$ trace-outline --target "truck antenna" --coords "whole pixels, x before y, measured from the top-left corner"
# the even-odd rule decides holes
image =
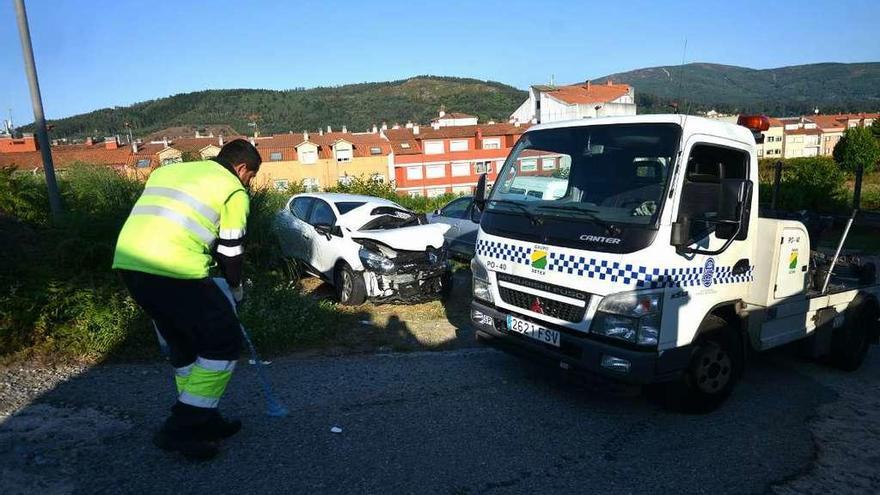
[[[677,99],[676,106],[676,114],[682,108],[681,101],[683,97],[684,83],[684,68],[686,59],[687,43],[687,37],[684,38],[681,63],[679,67],[679,79],[678,83],[679,83]],[[685,107],[685,115],[687,115],[689,109]]]

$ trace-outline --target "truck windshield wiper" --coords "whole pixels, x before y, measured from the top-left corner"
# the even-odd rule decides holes
[[[541,218],[535,215],[526,207],[517,201],[500,199],[490,199],[487,203],[499,203],[516,207],[519,210],[526,215],[532,225],[540,225],[544,222]]]
[[[586,217],[605,228],[607,231],[614,230],[614,226],[597,215],[600,212],[597,210],[581,208],[573,205],[566,206],[564,205],[542,205],[537,207],[539,209],[554,210],[558,211],[573,212]]]

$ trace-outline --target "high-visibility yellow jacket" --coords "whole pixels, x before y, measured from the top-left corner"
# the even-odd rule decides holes
[[[137,271],[179,279],[195,279],[207,277],[210,268],[214,263],[212,253],[218,240],[217,253],[229,257],[242,256],[241,242],[245,234],[249,205],[249,197],[239,178],[217,162],[211,160],[167,165],[157,169],[150,174],[143,193],[134,206],[119,235],[112,268]]]

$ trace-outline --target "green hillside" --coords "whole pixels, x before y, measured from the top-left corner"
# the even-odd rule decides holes
[[[855,63],[851,64],[827,63],[793,66],[760,70],[733,66],[705,63],[692,63],[681,66],[668,66],[647,68],[609,75],[594,81],[603,82],[608,79],[633,85],[640,100],[640,112],[668,111],[667,104],[673,101],[681,102],[682,108],[699,109],[715,108],[720,111],[759,111],[778,116],[811,113],[816,108],[825,113],[844,111],[880,111],[880,63]]]
[[[133,123],[135,135],[142,136],[170,127],[228,124],[241,133],[249,133],[248,121],[256,114],[260,133],[277,133],[331,126],[338,131],[344,124],[350,131],[365,131],[374,124],[412,121],[425,123],[436,117],[441,104],[448,110],[477,115],[482,122],[492,119],[506,121],[510,114],[527,96],[526,92],[497,82],[447,77],[420,76],[406,80],[280,91],[252,89],[212,90],[189,93],[138,103],[128,107],[108,108],[49,122],[54,126],[52,137],[77,137],[125,134],[125,122]]]

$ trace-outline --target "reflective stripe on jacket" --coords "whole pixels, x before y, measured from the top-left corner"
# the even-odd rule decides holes
[[[112,268],[124,269],[181,279],[195,279],[207,277],[209,268],[213,265],[212,251],[219,238],[229,239],[233,235],[240,240],[244,236],[249,208],[249,198],[238,177],[218,163],[210,160],[166,165],[151,172],[143,193],[134,206],[119,235]]]

